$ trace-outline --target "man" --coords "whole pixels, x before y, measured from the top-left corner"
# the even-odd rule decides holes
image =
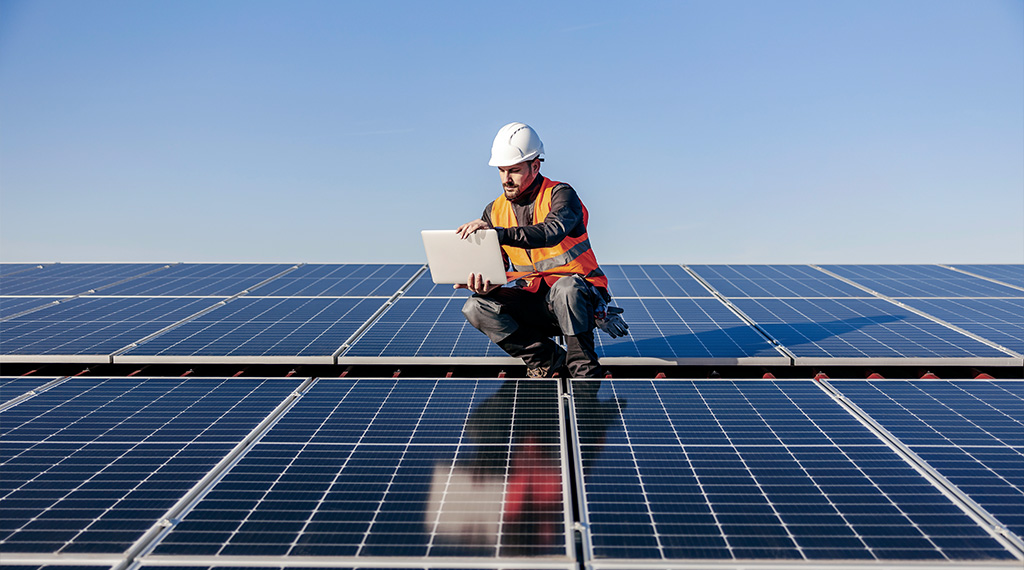
[[[512,286],[498,287],[476,274],[470,274],[466,283],[455,288],[467,288],[476,294],[465,303],[463,312],[469,322],[509,354],[521,358],[527,366],[527,376],[537,378],[570,375],[575,378],[595,378],[603,375],[595,350],[594,327],[599,326],[614,337],[627,334],[627,326],[621,317],[621,309],[606,306],[611,299],[607,289],[607,279],[598,264],[587,235],[588,213],[573,188],[567,184],[550,180],[539,174],[544,152],[540,138],[532,128],[522,123],[511,123],[501,128],[493,142],[489,165],[498,168],[504,192],[486,207],[481,218],[462,225],[456,230],[463,239],[479,229],[496,229]],[[561,334],[565,339],[565,350],[550,338]]]

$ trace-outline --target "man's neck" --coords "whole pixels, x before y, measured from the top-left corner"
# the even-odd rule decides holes
[[[531,201],[535,198],[543,182],[544,178],[539,172],[526,190],[522,192],[514,199],[510,201],[519,204]]]

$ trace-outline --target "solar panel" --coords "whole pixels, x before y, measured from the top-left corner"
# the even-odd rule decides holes
[[[0,297],[0,319],[6,319],[20,313],[53,304],[60,298],[54,297]]]
[[[301,381],[294,379],[222,379],[188,378],[165,379],[76,377],[0,413],[0,469],[5,474],[0,480],[0,553],[11,559],[11,555],[33,553],[58,555],[123,553],[281,402]]]
[[[610,292],[615,298],[624,297],[710,297],[711,293],[705,288],[680,265],[601,265],[608,279]]]
[[[293,267],[293,264],[244,264],[210,263],[208,264],[179,264],[162,271],[138,278],[104,289],[102,293],[106,295],[170,296],[230,296],[238,294]]]
[[[715,298],[645,298],[641,299],[619,298],[614,303],[625,309],[624,317],[629,325],[629,335],[614,339],[600,331],[595,331],[599,356],[621,358],[650,358],[675,360],[682,363],[714,362],[753,362],[786,364],[790,361],[775,349],[765,338]]]
[[[573,398],[582,469],[583,508],[590,535],[591,567],[623,567],[632,561],[751,560],[1012,560],[1012,554],[810,381],[743,381],[623,380],[606,380],[598,391],[594,381],[573,381]]]
[[[0,377],[0,406],[14,399],[27,394],[32,391],[37,389],[56,379],[58,377],[26,376],[18,377]]]
[[[178,360],[207,357],[245,357],[249,360],[282,356],[313,359],[333,364],[333,355],[342,345],[384,302],[382,298],[274,298],[240,297],[131,349],[118,359],[123,362],[148,360],[140,357],[172,357]]]
[[[831,381],[833,386],[1019,536],[1024,536],[1024,381],[944,380],[876,380],[872,381]]]
[[[511,358],[498,347],[485,335],[468,323],[461,311],[465,301],[462,297],[414,297],[404,296],[398,300],[358,338],[351,348],[341,354],[339,362],[352,360],[359,357],[390,358]]]
[[[251,294],[262,296],[380,296],[389,297],[398,291],[422,266],[409,264],[342,264],[322,265],[312,264],[303,266],[261,287]]]
[[[62,264],[46,265],[36,271],[21,272],[0,278],[0,292],[4,295],[76,295],[103,288],[123,280],[139,276],[168,267],[163,264],[113,264],[109,263],[87,264]]]
[[[41,269],[44,264],[32,263],[0,263],[0,277],[2,277],[24,272]]]
[[[0,354],[5,356],[24,355],[24,359],[52,360],[54,356],[87,355],[94,361],[107,362],[111,353],[213,305],[217,300],[198,298],[174,298],[102,297],[86,296],[73,299],[4,321],[0,344]]]
[[[1008,299],[987,298],[989,299],[904,299],[903,303],[1018,353],[1024,353],[1024,298]]]
[[[997,297],[1020,296],[1021,291],[935,265],[823,265],[822,268],[869,288],[883,295],[893,297]]]
[[[1004,364],[1013,362],[1009,355],[901,307],[880,299],[738,299],[732,302],[771,336],[798,358],[796,364],[856,362],[872,359],[883,361],[917,359],[938,362],[948,359],[987,359],[990,363]]]
[[[406,291],[405,296],[414,297],[460,297],[464,298],[473,295],[468,289],[456,289],[450,284],[437,284],[433,283],[432,276],[428,268],[410,286]]]
[[[1024,264],[986,265],[961,265],[957,264],[952,267],[972,274],[991,279],[997,280],[1003,283],[1024,289]]]
[[[860,289],[809,266],[797,265],[691,265],[687,266],[696,273],[718,292],[726,297],[863,297],[868,295]]]
[[[157,564],[175,555],[216,556],[218,560],[244,562],[247,556],[274,556],[283,561],[329,556],[334,566],[367,564],[383,557],[430,567],[428,560],[472,559],[476,568],[491,568],[519,560],[572,563],[561,438],[562,420],[556,381],[449,379],[321,379],[220,481],[155,548],[150,559]]]

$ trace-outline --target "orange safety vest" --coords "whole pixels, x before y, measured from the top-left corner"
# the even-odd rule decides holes
[[[588,221],[588,210],[582,206],[584,233],[577,237],[566,236],[560,243],[550,247],[527,249],[505,245],[501,246],[511,262],[511,271],[507,272],[508,280],[525,279],[524,289],[536,292],[542,280],[550,286],[563,276],[573,274],[582,275],[593,285],[607,289],[608,285],[607,278],[600,269],[585,229]],[[541,223],[550,212],[553,189],[561,183],[542,178],[541,188],[534,200],[532,225]],[[502,193],[491,205],[491,225],[501,227],[515,227],[519,225],[511,204]]]

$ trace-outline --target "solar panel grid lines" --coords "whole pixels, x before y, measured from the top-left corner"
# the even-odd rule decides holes
[[[283,561],[308,561],[328,555],[336,565],[393,561],[437,567],[447,560],[461,566],[480,559],[480,568],[499,567],[501,562],[521,563],[517,516],[508,510],[523,457],[533,458],[539,448],[558,446],[522,437],[528,432],[558,439],[557,398],[555,383],[461,379],[345,379],[321,379],[167,536],[148,558],[158,561],[185,554],[210,555],[242,565],[253,556],[272,556]],[[564,559],[569,551],[563,528],[561,541],[531,554]],[[479,493],[490,481],[507,488],[504,501]],[[493,513],[499,517],[492,528],[479,519]],[[540,415],[530,407],[543,404],[548,411]],[[561,504],[564,493],[559,486],[556,501]],[[489,537],[486,530],[493,528],[498,533]]]
[[[918,298],[916,299],[903,299],[902,304],[931,316],[938,321],[948,323],[977,337],[983,338],[1002,350],[1024,355],[1024,298],[1003,299],[999,298],[970,299],[960,298],[952,299],[930,298]]]
[[[940,560],[1009,559],[1012,555],[841,407],[809,381],[647,381],[611,380],[600,396],[577,399],[574,381],[575,408],[583,468],[583,487],[594,567],[626,567],[638,560],[653,565],[701,559],[727,566],[727,560],[819,560],[893,560],[934,557]]]
[[[62,296],[83,295],[145,275],[166,269],[170,265],[155,263],[136,264],[132,263],[83,263],[61,264],[45,265],[39,271],[35,271],[0,277],[0,291],[4,295],[58,295]]]
[[[1021,292],[1019,288],[1007,286],[982,278],[956,271],[943,266],[933,265],[813,265],[819,270],[881,296],[897,298],[908,297],[1010,297],[1019,296]]]
[[[0,297],[0,322],[32,312],[54,304],[57,304],[68,298],[64,297]]]
[[[0,262],[0,277],[4,277],[34,270],[42,269],[47,264],[33,263],[14,263]]]
[[[1024,264],[996,264],[982,265],[972,264],[950,264],[942,266],[958,271],[967,273],[982,278],[995,281],[1001,284],[1024,290]]]
[[[57,361],[110,362],[112,356],[132,344],[202,314],[216,306],[212,299],[198,298],[183,298],[105,297],[83,296],[56,304],[51,304],[23,315],[6,320],[0,342],[0,359],[7,361]]]
[[[636,297],[710,297],[711,293],[683,266],[671,264],[658,265],[654,264],[641,265],[621,264],[602,266],[609,283],[609,291],[613,298]]]
[[[842,280],[826,274],[812,266],[796,265],[686,265],[687,269],[701,280],[712,290],[723,298],[740,297],[793,297],[797,298],[816,297],[862,297],[868,295],[865,291]]]
[[[102,293],[110,295],[133,296],[203,296],[230,297],[239,295],[290,272],[302,264],[248,263],[180,263],[174,265],[165,271],[140,277],[105,288]]]
[[[305,264],[288,274],[280,277],[249,293],[254,296],[323,296],[327,297],[350,296],[366,297],[377,296],[389,297],[408,286],[409,282],[422,271],[423,266],[414,264]]]
[[[0,412],[53,387],[65,381],[69,377],[48,377],[22,376],[20,377],[0,377]]]
[[[0,506],[4,513],[0,539],[0,551],[7,560],[33,556],[69,561],[123,554],[162,517],[196,482],[201,480],[297,386],[298,379],[104,378],[77,377],[3,412],[2,487]]]
[[[857,413],[877,419],[878,429],[928,469],[953,494],[962,500],[991,531],[1012,543],[1020,556],[1024,556],[1024,482],[1024,418],[1020,413],[1024,408],[1024,381],[979,381],[879,381],[867,382],[833,381],[833,389],[843,394]]]

